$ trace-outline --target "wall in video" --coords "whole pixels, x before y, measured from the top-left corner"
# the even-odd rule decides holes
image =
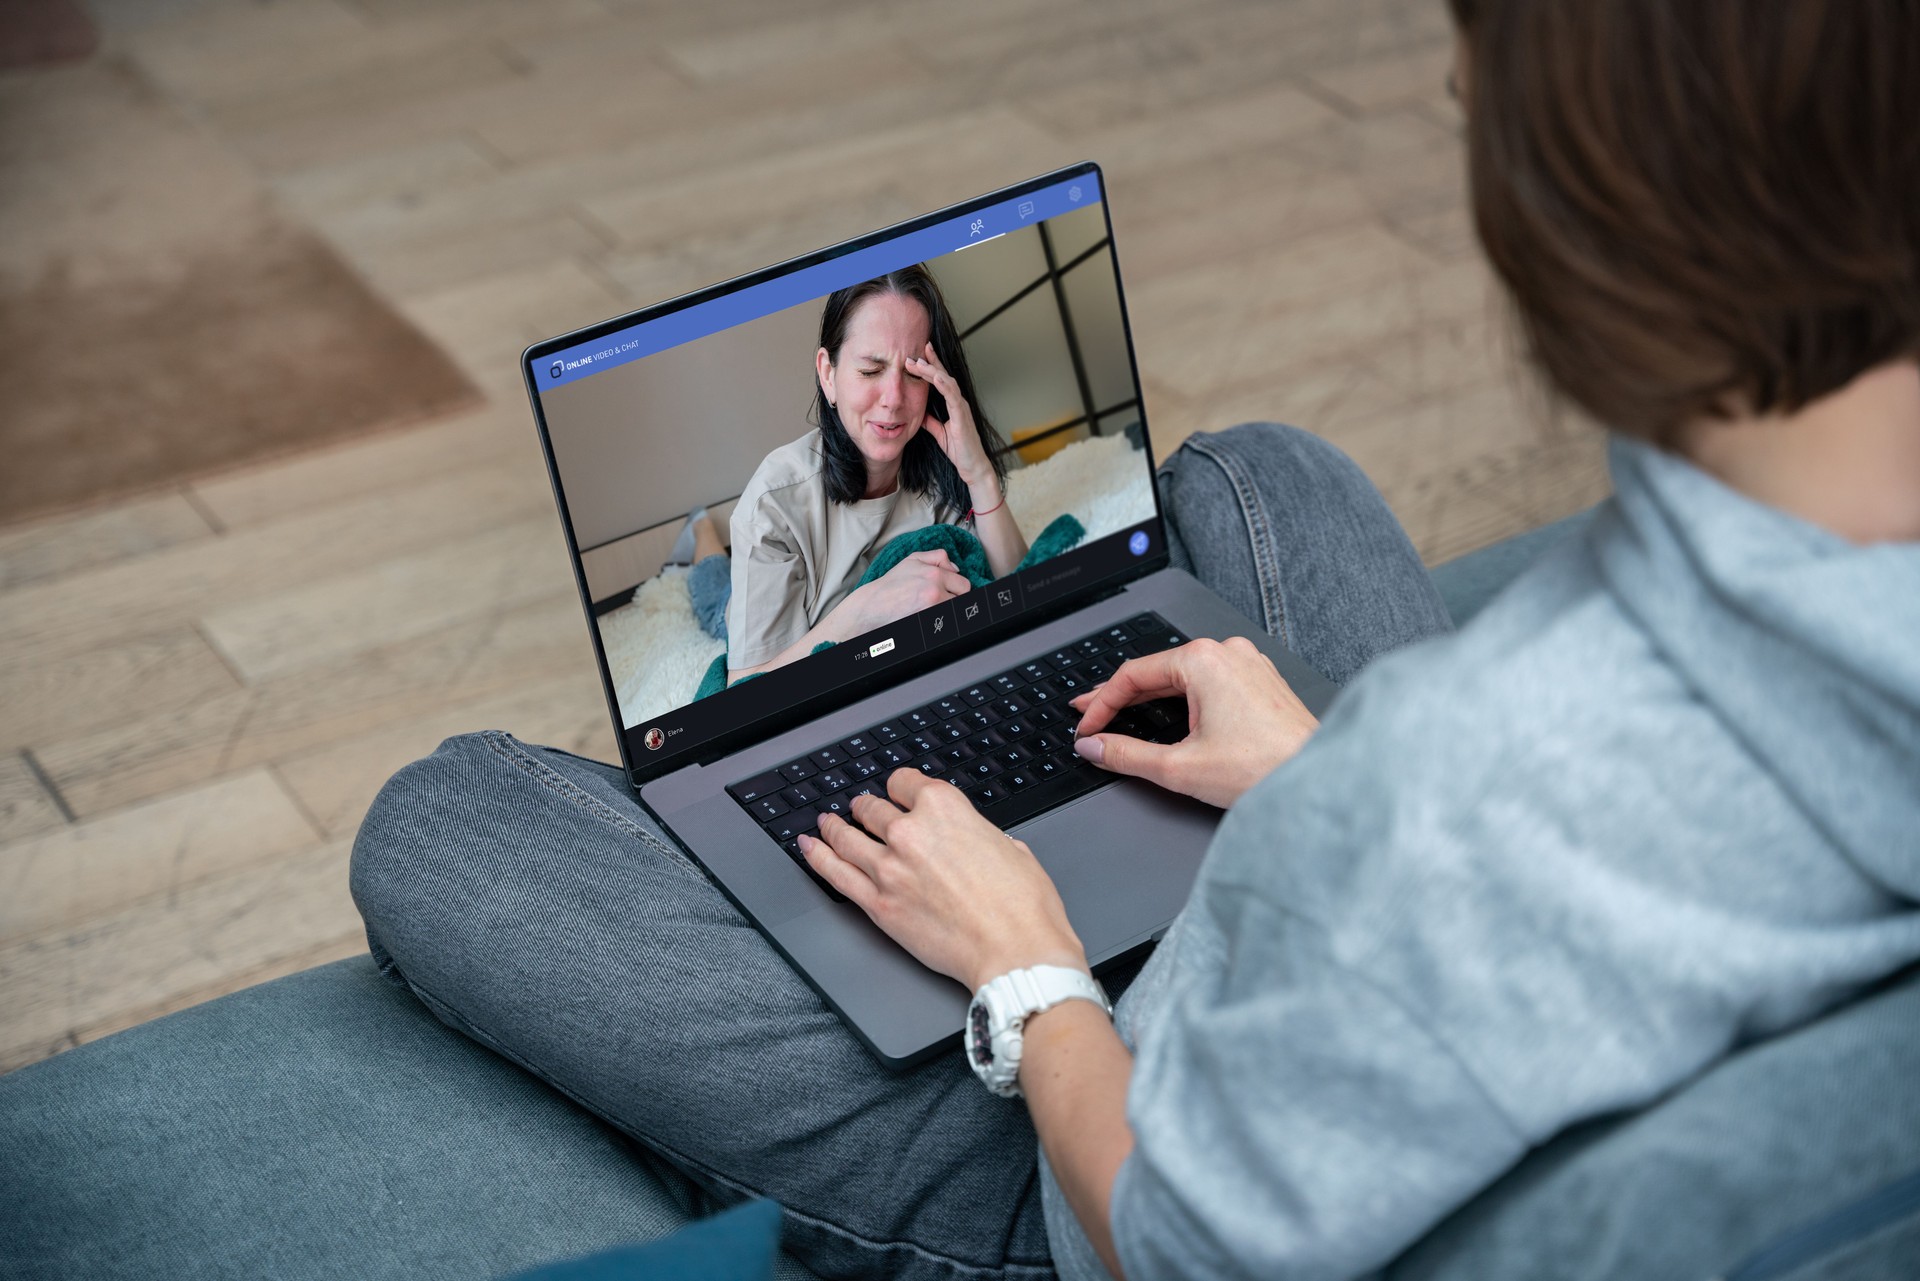
[[[1102,209],[1095,204],[542,393],[548,428],[625,726],[633,727],[753,675],[804,660],[812,653],[1153,516],[1152,485]]]

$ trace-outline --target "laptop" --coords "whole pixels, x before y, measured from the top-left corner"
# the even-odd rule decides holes
[[[1192,576],[1171,566],[1101,170],[1084,162],[528,348],[522,364],[628,778],[639,801],[883,1063],[902,1069],[950,1046],[961,1033],[970,993],[915,961],[810,871],[796,839],[901,768],[961,786],[984,815],[1028,843],[1054,880],[1097,975],[1152,947],[1182,907],[1222,812],[1140,781],[1104,774],[1072,753],[1073,698],[1128,659],[1203,637],[1250,637],[1317,714],[1335,693],[1328,682]],[[969,377],[976,414],[1003,444],[1004,497],[1030,548],[1013,569],[980,551],[972,589],[825,646],[803,647],[747,680],[725,679],[845,601],[855,584],[829,581],[832,519],[821,455],[826,371],[816,362],[828,302],[893,271],[934,278],[943,318],[917,313]],[[1176,700],[1131,708],[1113,728],[1164,742],[1186,733],[1185,706]],[[891,542],[926,547],[952,531],[915,526]],[[899,520],[909,491],[898,485],[887,519]],[[938,543],[962,564],[966,541]]]

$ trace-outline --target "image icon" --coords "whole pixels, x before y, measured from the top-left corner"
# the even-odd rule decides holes
[[[564,371],[564,365],[562,361],[556,359],[550,364],[549,371],[550,378],[558,379]]]

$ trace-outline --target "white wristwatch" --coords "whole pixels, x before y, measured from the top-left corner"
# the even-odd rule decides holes
[[[1011,971],[983,985],[973,997],[967,1022],[966,1051],[974,1072],[991,1091],[1003,1097],[1021,1096],[1017,1078],[1022,1054],[1024,1025],[1032,1015],[1068,1000],[1083,999],[1094,1003],[1110,1016],[1113,1008],[1102,987],[1086,972],[1066,967],[1045,965]]]

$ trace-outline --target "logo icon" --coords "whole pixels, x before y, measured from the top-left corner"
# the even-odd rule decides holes
[[[560,377],[564,371],[564,365],[563,361],[556,359],[550,364],[549,371],[550,378],[556,379]]]
[[[1138,530],[1131,535],[1128,545],[1131,552],[1137,556],[1144,555],[1148,549],[1149,543],[1149,538],[1146,532]]]
[[[645,746],[650,750],[657,750],[664,744],[665,736],[662,730],[656,726],[647,730],[643,738]]]
[[[1083,197],[1083,189],[1077,184],[1070,187],[1068,194],[1070,199],[1075,202],[1079,202]]]

